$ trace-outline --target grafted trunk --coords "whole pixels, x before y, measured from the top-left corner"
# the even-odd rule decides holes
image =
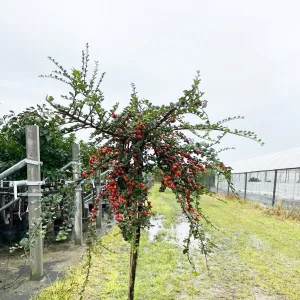
[[[129,283],[128,296],[128,300],[134,300],[134,291],[135,283],[136,271],[138,259],[138,253],[139,249],[140,237],[141,232],[140,227],[137,227],[136,231],[135,231],[133,239],[131,245],[129,274]]]

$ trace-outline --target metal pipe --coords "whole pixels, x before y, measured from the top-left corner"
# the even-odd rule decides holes
[[[93,196],[91,196],[91,197],[87,199],[87,198],[84,199],[84,203],[86,203],[92,200],[93,198]]]
[[[12,201],[0,208],[0,212],[1,212],[12,205],[16,202],[22,199],[20,198],[15,198],[17,199],[13,199]]]
[[[62,171],[66,169],[70,166],[74,164],[76,162],[72,161],[70,162],[61,168],[60,171]]]
[[[19,162],[13,166],[6,170],[0,174],[0,180],[1,180],[14,173],[25,166],[26,164],[26,159],[23,159],[23,160]]]
[[[20,186],[26,186],[28,181],[27,180],[24,180],[20,181],[10,181],[9,183],[9,187]]]
[[[104,172],[99,175],[102,176],[109,172],[113,172],[112,171],[110,168],[109,170],[107,170]]]
[[[10,181],[9,183],[9,187],[21,186],[25,186],[30,185],[27,180],[23,180],[19,181]],[[46,183],[43,181],[39,181],[34,183],[36,184],[34,185],[43,185]]]
[[[257,170],[249,171],[246,173],[262,172],[277,171],[275,170],[279,171],[292,170],[296,170],[300,168],[298,167],[292,167],[290,168],[285,168],[277,169],[261,170]],[[246,172],[232,172],[232,174],[243,174]]]
[[[85,200],[88,198],[91,199],[93,195],[93,193],[88,194],[85,198],[84,196],[83,200]]]
[[[74,164],[76,162],[72,161],[70,162],[61,168],[60,167],[60,171],[64,171],[66,169],[70,166]],[[47,181],[48,179],[49,178],[45,178],[44,181]]]

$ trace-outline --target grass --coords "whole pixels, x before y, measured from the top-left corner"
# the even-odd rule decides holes
[[[266,206],[258,205],[258,208],[263,210],[265,214],[278,217],[282,219],[286,219],[293,220],[300,222],[300,207],[298,206],[293,205],[287,208],[284,207],[282,203],[283,202],[279,202],[274,206]]]
[[[300,209],[299,205],[297,205],[293,204],[286,207],[284,206],[282,201],[281,200],[277,202],[274,206],[267,205],[263,205],[259,202],[258,201],[254,201],[254,202],[247,199],[239,199],[238,201],[244,204],[248,204],[251,208],[258,209],[264,212],[266,215],[278,217],[278,218],[283,219],[293,220],[299,222],[300,222]],[[231,200],[237,200],[235,196],[233,195],[220,195],[222,199]]]
[[[226,232],[226,234],[210,228],[211,237],[219,246],[212,255],[209,260],[211,276],[207,273],[203,257],[199,254],[195,254],[199,275],[194,277],[191,268],[182,252],[182,247],[170,242],[170,227],[175,224],[180,217],[179,207],[170,190],[160,194],[156,185],[152,190],[151,196],[155,212],[163,215],[165,228],[154,242],[149,242],[146,231],[142,235],[135,294],[137,300],[206,299],[261,299],[267,296],[271,299],[300,299],[300,223],[286,219],[282,219],[268,215],[262,209],[253,209],[250,204],[231,200],[224,203],[206,196],[202,198],[202,209],[215,225]],[[111,232],[104,236],[94,249],[92,260],[91,275],[83,299],[93,299],[112,300],[127,299],[127,275],[129,259],[129,245],[123,241],[116,226]],[[85,260],[69,271],[65,278],[42,290],[36,299],[41,300],[48,299],[78,299],[78,293],[84,280],[86,269]],[[110,248],[113,252],[105,250],[100,244]]]

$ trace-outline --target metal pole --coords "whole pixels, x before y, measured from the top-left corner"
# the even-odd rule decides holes
[[[96,197],[99,197],[101,186],[101,170],[97,170],[96,173],[95,179],[96,193]],[[100,199],[98,206],[99,204],[96,220],[96,226],[97,228],[101,228],[102,216],[102,204]]]
[[[219,175],[217,175],[217,186],[216,191],[218,194],[219,188]]]
[[[83,243],[82,216],[82,196],[81,192],[82,192],[81,184],[79,183],[75,188],[74,198],[75,206],[75,212],[74,229],[75,241],[75,245],[82,245]],[[73,143],[72,148],[72,154],[74,163],[73,166],[73,179],[76,183],[80,178],[81,171],[80,166],[80,145],[76,143]]]
[[[0,200],[1,198],[2,197],[3,197],[1,201],[0,201],[1,205],[0,210],[1,216],[3,213],[3,219],[5,216],[5,209],[6,209],[12,205],[16,202],[20,201],[22,199],[18,198],[14,199],[10,201],[10,202],[5,205],[5,200],[4,195],[0,195]]]
[[[24,159],[13,166],[6,170],[0,174],[0,180],[1,180],[14,173],[25,166],[26,166],[26,160]]]
[[[277,177],[277,170],[275,170],[274,178],[273,193],[272,202],[272,206],[276,205],[275,204],[276,191]]]
[[[247,176],[248,178],[247,173],[245,173],[245,186],[244,195],[244,199],[246,199],[247,195]]]
[[[30,252],[31,261],[30,262],[30,279],[40,279],[43,275],[43,250],[42,227],[42,222],[40,221],[41,213],[41,196],[40,185],[37,183],[41,181],[40,166],[40,154],[39,131],[39,127],[35,125],[31,125],[29,126],[25,126],[26,136],[26,146],[27,158],[33,162],[27,164],[28,195],[29,226]],[[37,163],[33,163],[34,160]]]

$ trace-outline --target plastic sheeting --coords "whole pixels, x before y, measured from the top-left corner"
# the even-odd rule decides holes
[[[295,148],[270,154],[252,158],[247,160],[239,161],[228,165],[233,168],[232,173],[239,173],[260,171],[277,170],[285,169],[300,168],[300,147]]]

